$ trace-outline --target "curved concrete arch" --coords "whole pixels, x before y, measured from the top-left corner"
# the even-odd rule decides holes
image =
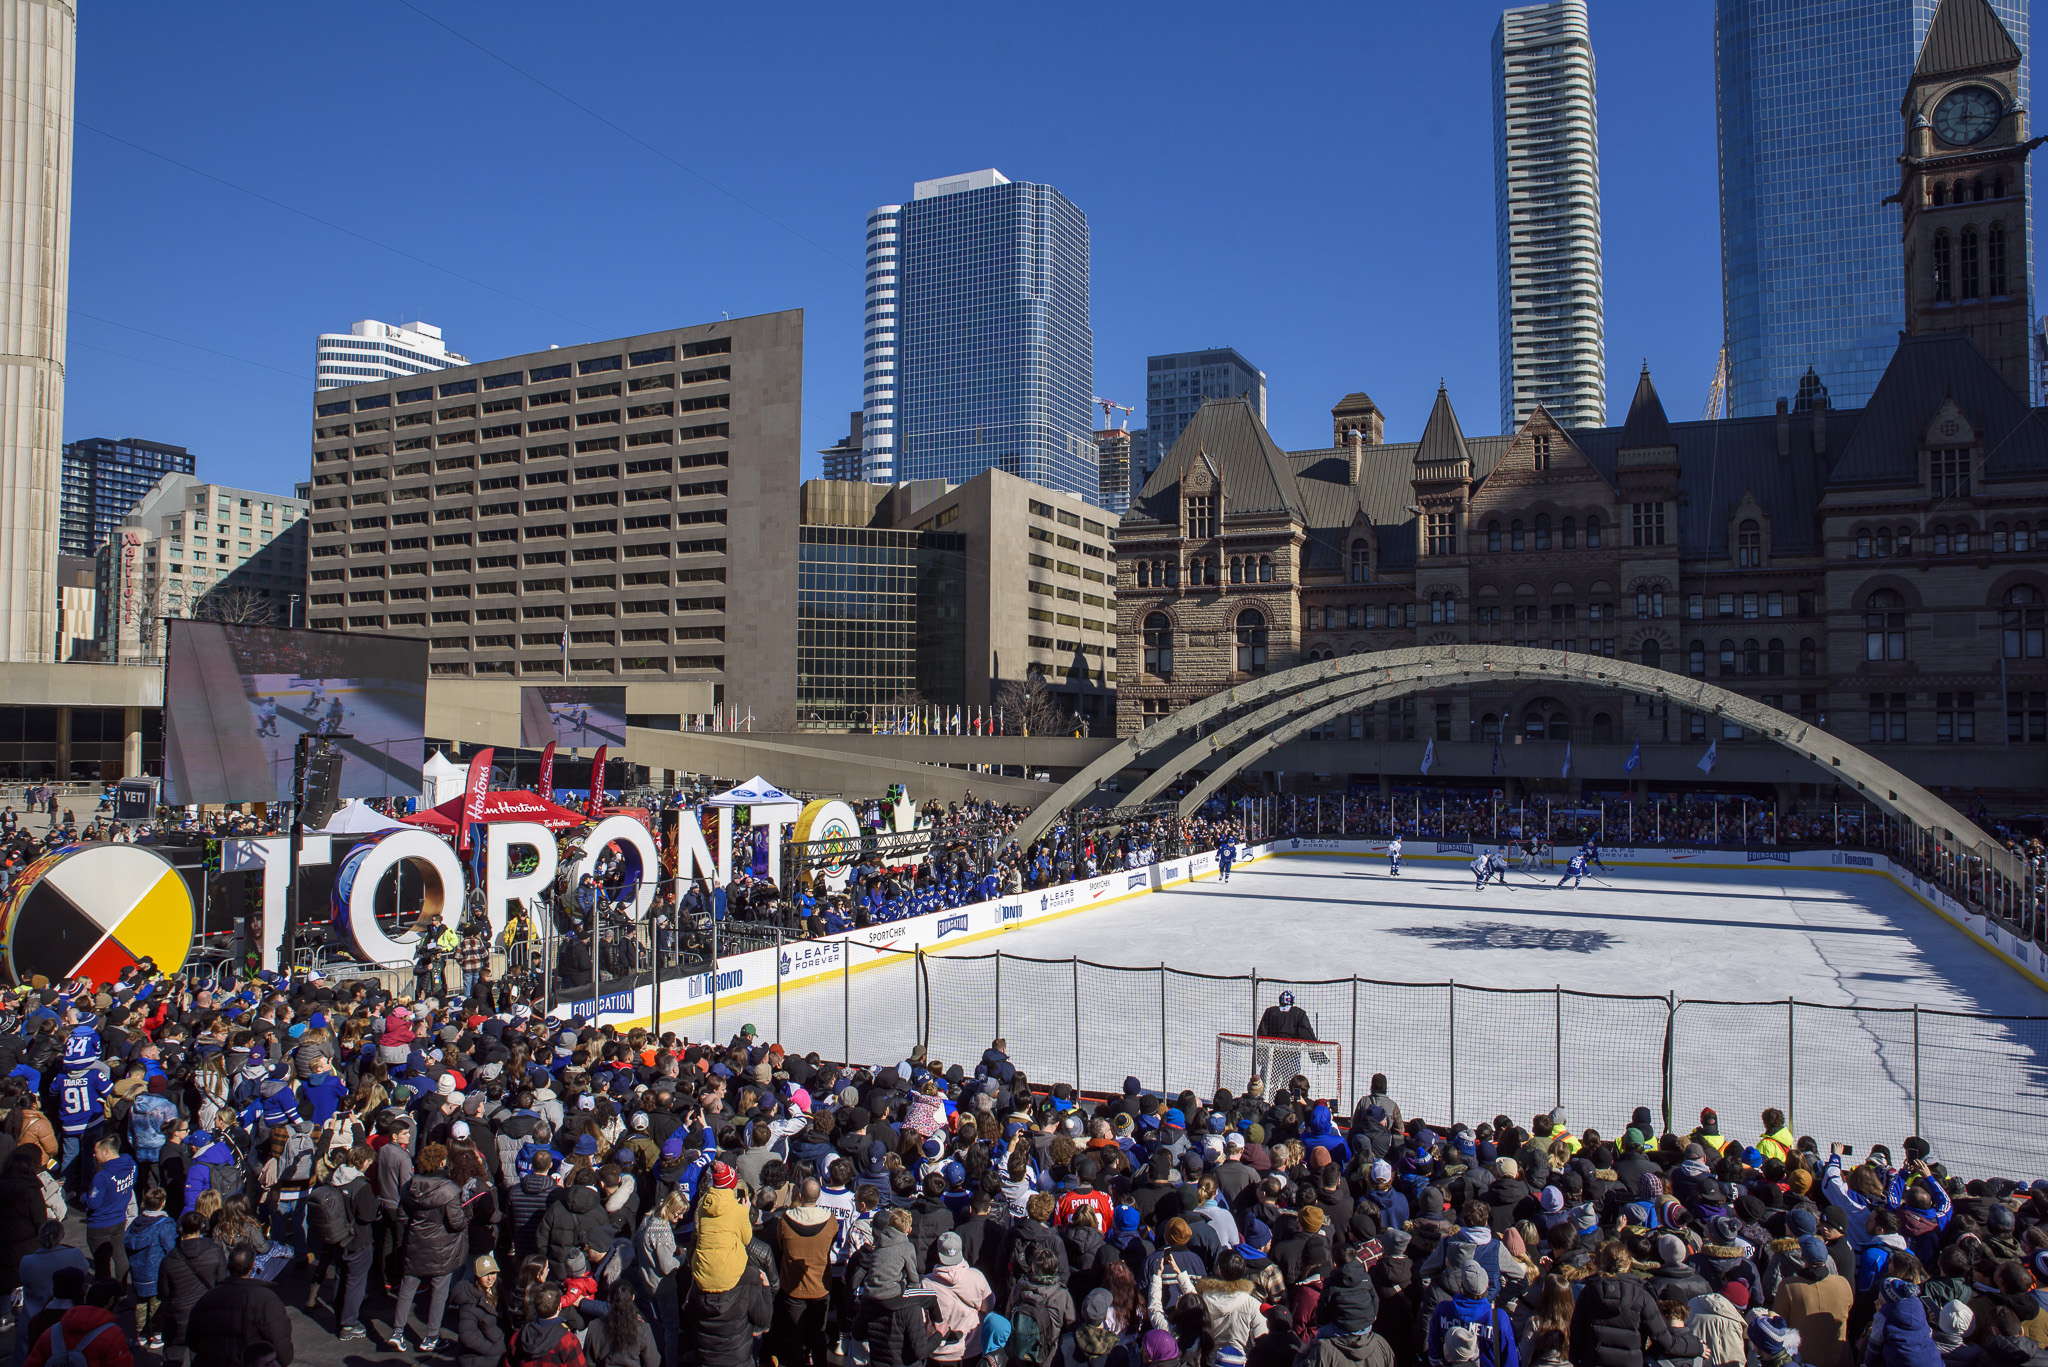
[[[1179,804],[1178,816],[1188,816],[1248,764],[1290,742],[1303,732],[1332,717],[1409,691],[1406,686],[1379,682],[1316,707],[1306,714],[1295,714],[1273,729],[1266,732],[1232,758],[1233,763],[1218,768],[1205,775]]]
[[[1237,732],[1240,747],[1209,774],[1210,789],[1238,773],[1251,758],[1241,742],[1288,724],[1284,718],[1301,715],[1307,690],[1346,678],[1357,681],[1357,692],[1377,683],[1400,693],[1506,679],[1606,688],[1655,696],[1727,718],[1805,758],[1891,814],[1935,831],[1948,846],[1972,848],[2006,879],[2017,882],[2020,870],[2010,854],[1949,804],[1894,769],[1847,742],[1793,716],[1695,678],[1618,659],[1519,647],[1471,645],[1403,649],[1315,662],[1232,687],[1170,716],[1096,759],[1037,807],[1014,834],[1020,846],[1039,838],[1055,819],[1091,794],[1098,782],[1229,712],[1276,698],[1279,704],[1256,709],[1257,722]],[[1192,745],[1172,756],[1164,767],[1177,771],[1164,782],[1218,756],[1217,747]]]

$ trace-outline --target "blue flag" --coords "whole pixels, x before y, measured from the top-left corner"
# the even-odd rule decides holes
[[[1422,774],[1427,775],[1434,761],[1433,737],[1427,743],[1420,767]]]
[[[1709,748],[1698,762],[1697,766],[1703,774],[1711,774],[1717,760],[1717,752],[1718,740],[1711,742]]]
[[[1640,740],[1632,746],[1631,751],[1624,764],[1624,771],[1632,773],[1641,766]]]
[[[1497,775],[1499,771],[1501,749],[1498,742],[1493,746],[1491,765],[1491,773]]]
[[[1571,743],[1568,738],[1566,750],[1560,776],[1566,778],[1571,776]]]

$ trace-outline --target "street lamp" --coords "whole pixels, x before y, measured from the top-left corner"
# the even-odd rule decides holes
[[[288,621],[288,627],[296,628],[296,609],[302,595],[294,593],[289,596]]]

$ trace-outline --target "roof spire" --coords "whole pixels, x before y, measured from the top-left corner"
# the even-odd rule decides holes
[[[1915,65],[1915,77],[2015,64],[2022,60],[2021,52],[1988,0],[1939,0]]]
[[[1448,396],[1446,388],[1440,378],[1439,391],[1413,459],[1415,464],[1422,465],[1446,462],[1469,462],[1470,458],[1459,422]]]
[[[1617,449],[1623,450],[1671,446],[1675,444],[1670,429],[1669,423],[1645,361]]]

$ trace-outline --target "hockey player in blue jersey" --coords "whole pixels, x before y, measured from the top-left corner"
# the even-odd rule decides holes
[[[1399,877],[1401,872],[1402,842],[1399,836],[1395,836],[1389,841],[1386,852],[1388,857],[1391,876]]]
[[[1600,856],[1597,836],[1588,834],[1579,852],[1588,866],[1597,866],[1602,873],[1608,872]]]
[[[1579,887],[1580,881],[1585,875],[1587,856],[1583,850],[1572,856],[1564,875],[1557,886],[1561,888],[1569,881],[1575,889]]]
[[[1227,836],[1219,845],[1217,854],[1219,870],[1219,881],[1225,883],[1229,881],[1232,867],[1236,854],[1235,846]]]

